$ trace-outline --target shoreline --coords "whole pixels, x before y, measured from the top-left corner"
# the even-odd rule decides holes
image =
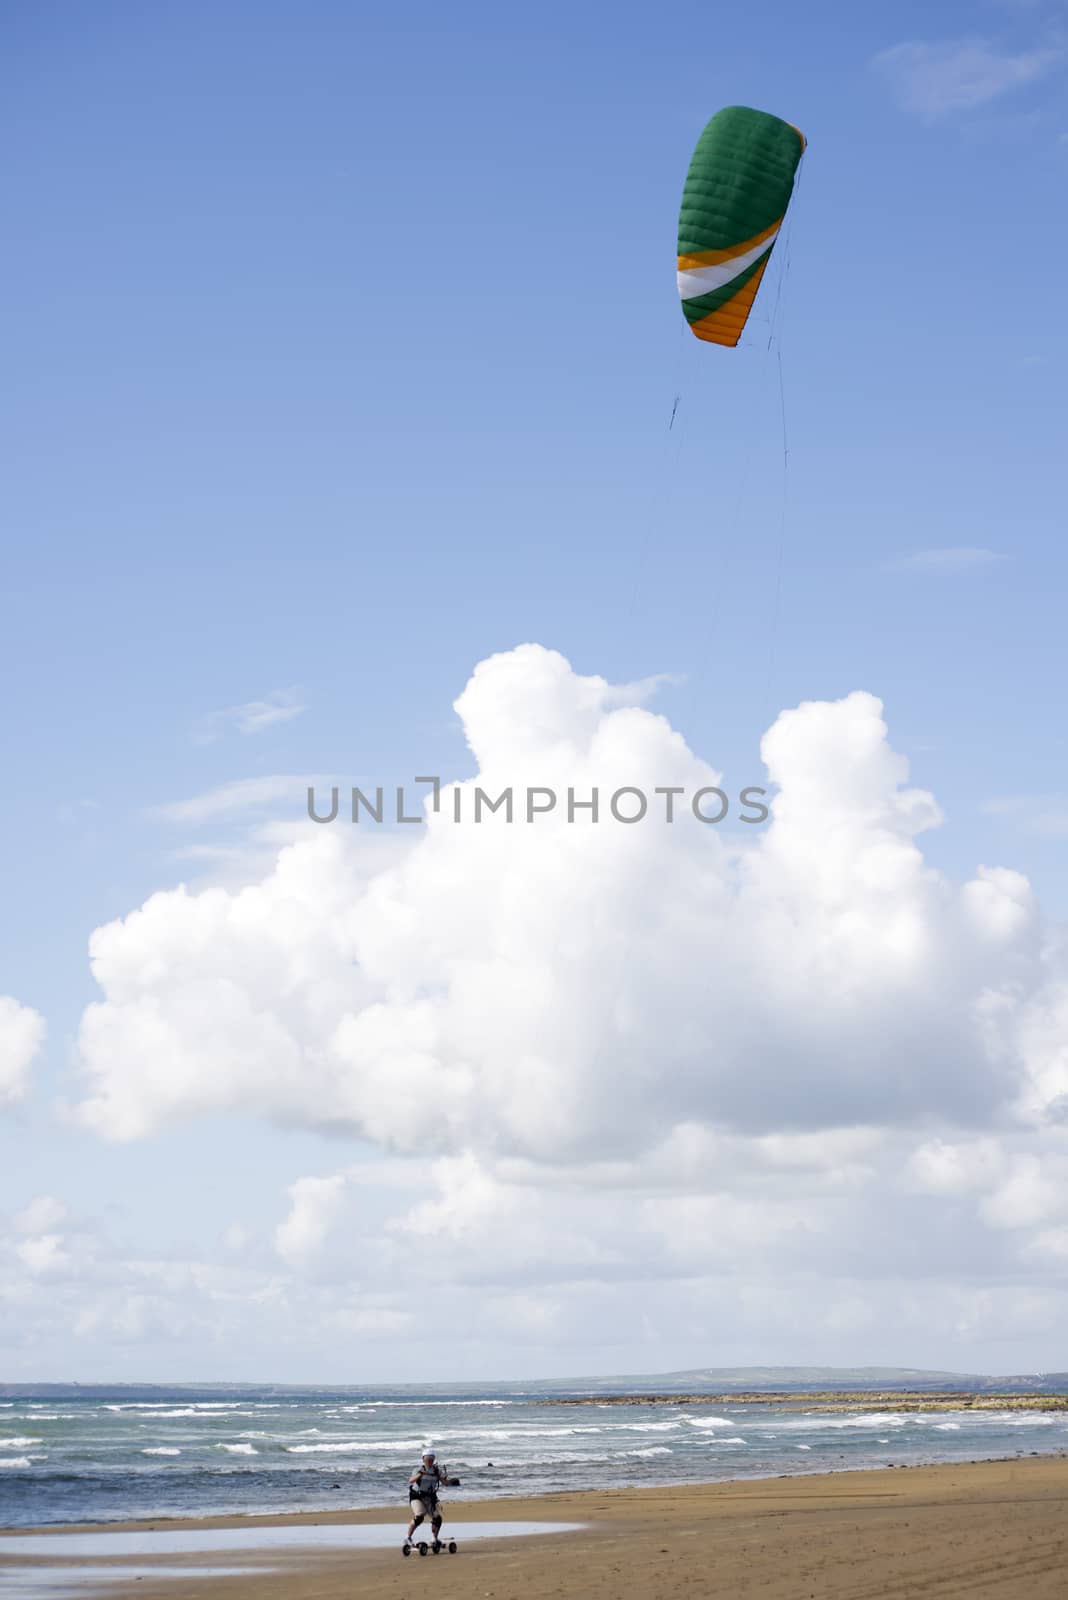
[[[861,1469],[647,1488],[596,1488],[531,1497],[449,1502],[445,1529],[460,1541],[460,1553],[414,1569],[443,1596],[538,1599],[564,1595],[590,1600],[671,1600],[680,1593],[783,1600],[814,1594],[821,1600],[932,1594],[942,1600],[982,1590],[987,1600],[1042,1600],[1063,1595],[1063,1574],[1068,1565],[1068,1458],[1064,1454],[963,1463]],[[157,1519],[36,1530],[59,1539],[67,1532],[187,1532],[229,1528],[328,1527],[396,1523],[397,1547],[344,1551],[329,1547],[293,1554],[271,1552],[269,1572],[181,1580],[181,1569],[204,1561],[194,1553],[167,1561],[168,1576],[140,1578],[136,1590],[143,1600],[205,1600],[220,1594],[239,1600],[399,1600],[412,1591],[413,1568],[399,1557],[406,1516],[401,1504],[391,1509]],[[542,1521],[576,1524],[574,1531],[462,1541],[464,1522],[509,1524]],[[98,1600],[130,1593],[130,1584],[93,1583]],[[8,1563],[3,1544],[31,1529],[0,1531],[0,1572]],[[61,1557],[20,1558],[23,1566],[45,1567]],[[211,1564],[222,1574],[226,1562],[213,1554]]]
[[[919,1462],[886,1462],[876,1466],[798,1467],[790,1472],[741,1474],[731,1477],[703,1480],[684,1478],[645,1484],[633,1483],[605,1489],[593,1486],[525,1494],[520,1488],[510,1494],[456,1499],[454,1490],[441,1498],[451,1520],[455,1511],[472,1513],[462,1520],[539,1520],[533,1511],[528,1519],[516,1514],[516,1506],[551,1507],[590,1496],[649,1495],[720,1491],[744,1487],[816,1479],[841,1479],[903,1473],[962,1471],[979,1467],[1008,1467],[1034,1463],[1064,1462],[1068,1475],[1068,1447],[962,1459]],[[5,1538],[123,1533],[238,1530],[258,1527],[376,1525],[389,1521],[404,1522],[404,1495],[393,1501],[361,1506],[306,1508],[283,1511],[224,1511],[176,1516],[165,1514],[84,1522],[0,1525],[0,1559]]]

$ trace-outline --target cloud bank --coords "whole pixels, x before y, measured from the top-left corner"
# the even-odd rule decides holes
[[[59,1224],[13,1246],[30,1283],[77,1284],[88,1336],[156,1337],[162,1326],[236,1331],[242,1294],[263,1336],[312,1320],[322,1341],[357,1332],[395,1363],[398,1341],[417,1337],[419,1297],[431,1286],[442,1315],[488,1342],[462,1348],[500,1372],[502,1346],[536,1351],[513,1370],[561,1370],[545,1352],[568,1347],[571,1370],[632,1370],[635,1356],[590,1343],[592,1326],[627,1326],[637,1284],[653,1290],[640,1335],[659,1352],[718,1327],[720,1356],[793,1359],[798,1341],[845,1359],[894,1332],[885,1359],[976,1344],[975,1367],[1060,1325],[1068,1244],[1068,963],[1063,932],[1046,924],[1028,880],[1006,866],[980,865],[962,882],[932,868],[922,846],[942,815],[893,748],[879,701],[863,691],[782,711],[762,741],[771,816],[760,828],[702,826],[687,808],[631,825],[556,812],[529,824],[492,813],[475,825],[470,793],[536,784],[576,791],[715,785],[721,777],[645,699],[648,685],[622,690],[533,644],[482,661],[455,703],[477,771],[460,784],[463,822],[454,823],[450,785],[418,829],[314,824],[251,882],[164,892],[92,935],[90,960],[102,997],[83,1014],[79,1119],[106,1139],[127,1142],[217,1115],[349,1137],[361,1155],[278,1180],[270,1226],[238,1231],[241,1261],[116,1265],[99,1246],[88,1267]]]
[[[761,745],[774,796],[770,822],[744,837],[699,824],[689,813],[630,826],[541,817],[533,827],[496,816],[455,824],[446,789],[440,813],[429,810],[417,841],[383,869],[356,829],[339,823],[281,851],[269,875],[238,890],[167,891],[93,934],[90,959],[104,997],[85,1012],[79,1044],[87,1088],[80,1115],[105,1137],[128,1140],[202,1113],[237,1112],[289,1125],[350,1131],[389,1151],[480,1152],[552,1163],[635,1157],[688,1122],[755,1136],[855,1126],[919,1127],[934,1116],[974,1128],[1043,1120],[1068,1092],[1068,1070],[1050,1031],[1066,1002],[1063,952],[1044,929],[1027,880],[1005,868],[979,867],[968,882],[954,884],[926,864],[918,841],[942,819],[932,795],[908,786],[907,762],[892,750],[878,700],[862,692],[782,712]],[[535,645],[483,661],[456,703],[479,774],[463,787],[542,784],[582,794],[621,786],[701,788],[719,776],[659,714],[618,703],[618,691]]]

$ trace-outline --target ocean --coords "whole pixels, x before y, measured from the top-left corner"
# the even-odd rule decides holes
[[[430,1399],[402,1390],[152,1390],[150,1399],[133,1390],[51,1391],[0,1400],[0,1527],[177,1516],[387,1507],[405,1520],[407,1476],[429,1445],[463,1485],[447,1496],[455,1513],[467,1498],[524,1497],[550,1491],[679,1483],[1062,1452],[1068,1448],[1068,1411],[963,1411],[916,1413],[859,1408],[846,1414],[817,1412],[801,1393],[786,1404],[569,1406],[545,1386],[435,1392]]]

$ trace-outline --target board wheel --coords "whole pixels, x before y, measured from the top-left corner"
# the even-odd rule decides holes
[[[442,1544],[439,1540],[435,1539],[431,1546],[432,1551],[435,1555],[441,1552]]]
[[[428,1547],[427,1542],[423,1541],[418,1544],[419,1553],[421,1557],[425,1557],[428,1552]]]
[[[402,1547],[402,1555],[407,1559],[411,1553],[411,1543],[406,1540]]]
[[[457,1553],[457,1545],[454,1540],[450,1540],[447,1546],[449,1553]]]

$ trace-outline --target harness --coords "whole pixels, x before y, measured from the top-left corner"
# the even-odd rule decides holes
[[[432,1468],[422,1468],[418,1479],[409,1485],[409,1500],[418,1499],[429,1502],[433,1508],[437,1501],[437,1492],[442,1480],[442,1474],[436,1463]]]

